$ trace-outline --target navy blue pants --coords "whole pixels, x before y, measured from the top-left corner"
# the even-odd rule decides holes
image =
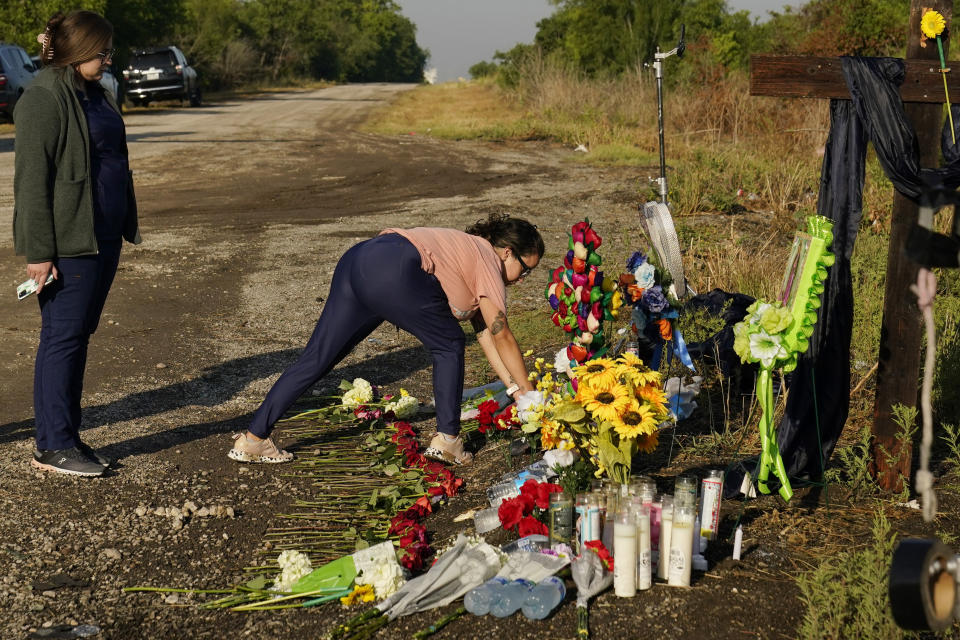
[[[102,310],[117,269],[122,240],[108,242],[99,241],[99,253],[95,255],[53,260],[58,272],[58,279],[43,289],[38,297],[42,321],[39,346],[35,361],[34,402],[37,447],[44,450],[69,448],[78,445],[81,420],[81,400],[89,339],[97,328]]]
[[[412,334],[430,350],[433,362],[433,380],[438,430],[451,436],[459,433],[460,404],[464,379],[464,333],[451,312],[447,298],[436,278],[422,270],[420,253],[408,240],[397,234],[387,234],[359,243],[346,252],[335,269],[328,298],[311,338],[298,360],[281,375],[254,416],[249,432],[259,437],[268,437],[275,423],[303,393],[330,371],[360,342],[383,322],[387,321]]]

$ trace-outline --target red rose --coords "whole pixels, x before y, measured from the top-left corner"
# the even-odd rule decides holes
[[[614,560],[605,546],[600,540],[584,542],[584,546],[591,551],[595,552],[603,564],[609,571],[613,571],[614,565]]]
[[[518,527],[518,533],[520,537],[536,534],[541,535],[548,535],[548,527],[532,516],[526,516],[520,520]]]
[[[523,505],[518,498],[504,500],[498,508],[498,516],[502,527],[507,530],[513,529],[520,521],[524,515]]]
[[[523,495],[529,495],[536,496],[537,488],[539,484],[535,479],[531,478],[524,482],[520,489],[520,493]]]
[[[549,509],[550,494],[555,493],[560,493],[564,490],[560,485],[549,483],[540,483],[535,490],[535,503],[538,508],[543,509]]]
[[[522,507],[523,515],[528,515],[532,513],[535,505],[535,497],[530,494],[524,495],[522,494],[512,499],[519,503]]]

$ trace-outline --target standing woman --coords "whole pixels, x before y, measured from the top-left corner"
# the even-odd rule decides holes
[[[118,264],[122,241],[140,242],[132,179],[128,166],[125,127],[114,99],[98,85],[104,71],[112,62],[113,27],[104,17],[90,11],[54,14],[38,38],[44,67],[18,101],[15,112],[14,238],[16,253],[26,257],[28,278],[37,281],[42,325],[35,366],[34,401],[37,446],[31,464],[39,469],[81,476],[100,476],[111,463],[80,440],[82,390],[89,338],[95,331]],[[55,280],[44,285],[49,275]]]
[[[326,374],[385,320],[414,335],[430,350],[433,361],[433,381],[438,431],[424,455],[447,463],[462,464],[472,460],[459,435],[460,404],[464,380],[464,334],[458,323],[470,319],[488,361],[512,395],[532,390],[520,349],[507,323],[505,285],[521,281],[539,264],[545,245],[535,226],[524,220],[493,214],[485,221],[479,221],[465,232],[444,228],[387,229],[375,238],[356,244],[343,255],[335,269],[328,298],[315,330],[300,358],[281,375],[254,416],[248,432],[236,435],[228,457],[238,461],[275,463],[291,461],[293,455],[276,447],[269,436],[275,423],[304,392]]]

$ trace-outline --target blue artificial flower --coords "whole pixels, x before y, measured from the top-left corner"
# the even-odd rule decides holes
[[[651,313],[659,313],[669,307],[669,303],[663,293],[660,285],[655,285],[645,290],[641,299],[641,304]]]
[[[633,274],[635,278],[636,286],[642,289],[648,289],[654,286],[656,282],[655,274],[656,270],[652,263],[644,262],[634,270]]]
[[[635,251],[632,255],[627,262],[627,271],[632,274],[641,264],[645,263],[647,259],[645,255],[640,251]]]

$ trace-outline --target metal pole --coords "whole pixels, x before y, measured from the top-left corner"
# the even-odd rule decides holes
[[[660,51],[658,46],[653,67],[654,66],[656,80],[657,94],[659,135],[659,153],[660,167],[659,188],[662,203],[668,206],[667,193],[668,191],[667,186],[664,141],[663,97],[662,92],[662,81],[663,77],[662,70],[662,59],[660,56]]]

